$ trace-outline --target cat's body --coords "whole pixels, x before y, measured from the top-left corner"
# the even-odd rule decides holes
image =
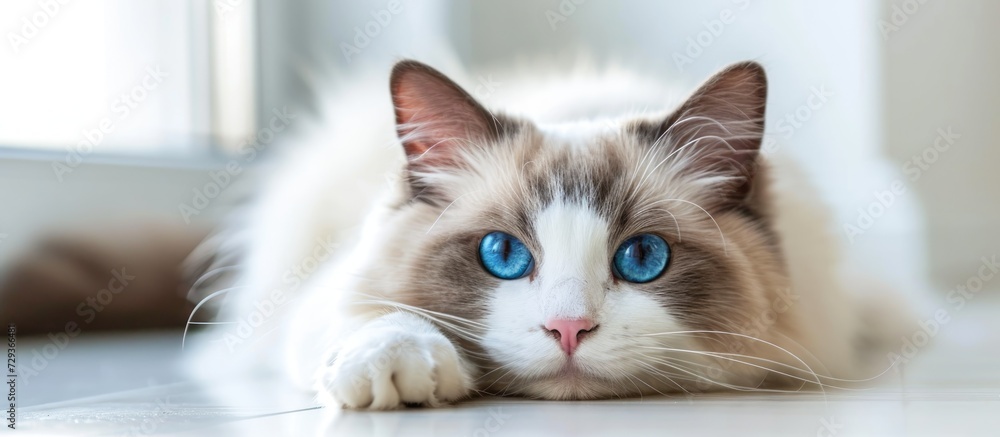
[[[503,93],[523,103],[497,108],[524,111],[518,117],[487,111],[443,76],[419,63],[403,62],[393,71],[391,99],[373,105],[367,89],[343,92],[324,114],[330,125],[306,129],[308,139],[284,161],[229,243],[239,256],[240,271],[219,319],[235,323],[214,330],[205,348],[215,350],[213,362],[281,373],[328,404],[387,409],[408,403],[435,405],[482,393],[558,399],[606,398],[665,393],[800,387],[803,382],[826,383],[861,376],[859,340],[880,335],[865,330],[860,292],[871,287],[842,276],[839,250],[821,202],[790,159],[759,156],[766,85],[760,66],[740,63],[718,74],[679,106],[669,106],[667,88],[638,77],[594,77],[609,85],[603,91],[576,85],[583,93],[552,96],[553,87]],[[634,236],[653,235],[670,245],[666,269],[648,282],[625,280],[617,251]],[[531,266],[518,278],[502,279],[486,267],[483,241],[490,232],[503,232],[530,252]],[[646,108],[662,115],[621,114],[626,107]]]

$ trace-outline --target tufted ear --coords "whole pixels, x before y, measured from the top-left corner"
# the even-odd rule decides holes
[[[502,124],[458,85],[436,70],[420,62],[405,60],[396,64],[391,74],[390,88],[395,110],[397,130],[411,166],[432,167],[454,163],[457,151],[474,143],[497,139],[504,131]]]
[[[744,62],[729,66],[713,76],[698,88],[659,128],[664,144],[668,144],[687,168],[699,175],[718,178],[724,186],[732,189],[728,194],[735,198],[742,199],[749,193],[757,168],[757,160],[763,137],[767,89],[766,75],[762,66],[754,62]]]

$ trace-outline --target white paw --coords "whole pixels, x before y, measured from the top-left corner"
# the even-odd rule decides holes
[[[398,324],[376,322],[376,326],[370,326],[356,333],[340,350],[331,366],[322,369],[318,388],[321,402],[326,405],[354,408],[387,409],[397,408],[406,404],[417,404],[433,406],[455,401],[467,395],[471,386],[471,379],[452,343],[428,323],[424,326],[403,326]]]

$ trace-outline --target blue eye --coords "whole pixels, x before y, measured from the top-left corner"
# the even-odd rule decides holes
[[[480,260],[485,269],[491,274],[499,278],[508,280],[521,278],[530,273],[534,265],[534,260],[529,250],[520,240],[506,233],[496,231],[488,234],[482,238],[479,248]]]
[[[660,237],[650,234],[642,234],[631,237],[621,244],[614,255],[612,266],[613,273],[620,278],[633,283],[645,283],[654,280],[665,271],[670,257],[670,249],[668,244]]]

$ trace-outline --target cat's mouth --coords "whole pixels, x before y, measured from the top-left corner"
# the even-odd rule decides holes
[[[565,364],[551,377],[558,378],[573,378],[586,377],[588,376],[580,367],[575,361],[572,357],[571,357],[566,360]]]
[[[617,382],[612,378],[603,376],[587,370],[569,359],[560,369],[547,375],[540,375],[530,379],[525,379],[522,383],[518,384],[520,389],[523,393],[548,399],[568,400],[581,399],[592,399],[604,397],[614,392],[614,387],[621,382]]]
[[[601,374],[596,372],[591,368],[581,363],[580,359],[574,356],[567,357],[562,365],[548,374],[540,377],[540,379],[568,382],[587,382],[602,381],[607,379]]]

